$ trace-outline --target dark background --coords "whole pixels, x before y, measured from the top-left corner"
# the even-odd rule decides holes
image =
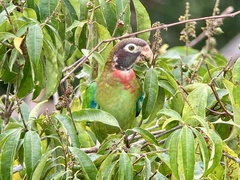
[[[185,5],[187,1],[190,5],[190,10],[191,18],[196,18],[208,16],[212,15],[213,10],[216,0],[189,0],[191,1],[181,0],[141,0],[148,12],[150,16],[152,23],[159,21],[165,24],[169,24],[174,22],[178,22],[178,18],[185,13]],[[224,33],[220,35],[215,36],[217,43],[217,49],[221,49],[237,35],[240,31],[240,15],[238,15],[233,18],[228,18],[224,19],[223,23],[224,23],[221,27]],[[181,31],[184,27],[184,25],[180,25],[178,26],[171,27],[166,31],[162,30],[162,36],[164,43],[170,44],[170,47],[181,45],[185,44],[179,40],[179,35]],[[220,0],[219,9],[220,9],[220,13],[230,6],[234,7],[234,12],[240,10],[240,0]],[[196,29],[197,35],[201,33],[201,27],[205,26],[205,21],[201,21],[197,22]],[[201,49],[205,42],[199,43],[195,48]]]

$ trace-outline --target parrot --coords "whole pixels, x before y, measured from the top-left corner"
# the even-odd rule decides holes
[[[142,63],[145,59],[151,62],[153,58],[153,53],[150,47],[146,41],[139,38],[128,38],[122,40],[113,47],[109,54],[104,68],[101,74],[96,80],[89,90],[93,96],[90,105],[92,108],[98,106],[102,110],[107,112],[114,116],[118,122],[122,130],[125,130],[131,128],[137,124],[135,119],[140,110],[138,101],[142,98],[142,89],[140,84],[133,69],[134,63]],[[112,134],[113,133],[117,132],[116,128],[112,128],[105,126],[100,128],[100,124],[95,125],[95,133],[96,129],[101,133],[100,131],[104,131]]]

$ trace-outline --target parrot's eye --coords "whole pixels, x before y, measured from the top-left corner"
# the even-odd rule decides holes
[[[126,45],[124,49],[125,49],[130,52],[136,52],[137,50],[137,48],[135,44],[129,44],[127,45]]]

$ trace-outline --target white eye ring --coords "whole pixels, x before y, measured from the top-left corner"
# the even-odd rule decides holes
[[[137,46],[135,44],[129,43],[131,44],[127,44],[124,48],[126,51],[131,52],[135,52],[133,53],[137,52]]]

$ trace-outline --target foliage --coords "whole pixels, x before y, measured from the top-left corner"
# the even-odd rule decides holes
[[[159,28],[154,35],[154,44],[155,59],[151,64],[147,63],[134,67],[139,79],[143,83],[144,97],[141,114],[137,117],[141,126],[129,129],[122,133],[109,135],[100,145],[96,138],[101,138],[101,134],[94,134],[91,130],[91,123],[105,124],[119,128],[117,121],[112,115],[98,109],[86,109],[82,103],[85,90],[89,85],[101,72],[107,56],[113,45],[115,38],[132,32],[131,14],[136,13],[136,20],[137,31],[145,30],[151,28],[151,22],[146,10],[139,0],[133,0],[131,4],[129,0],[115,1],[97,0],[93,1],[81,0],[30,0],[26,1],[1,1],[0,12],[0,73],[1,81],[7,85],[6,92],[1,96],[0,109],[1,120],[0,149],[0,180],[14,179],[145,179],[236,179],[240,178],[239,159],[240,97],[240,58],[232,68],[229,63],[215,48],[214,35],[219,32],[221,23],[216,24],[214,20],[207,20],[207,26],[202,29],[208,33],[205,47],[200,50],[193,49],[189,45],[190,38],[195,36],[195,22],[185,23],[185,27],[181,33],[181,39],[185,42],[184,46],[167,49],[165,45],[160,44],[162,41]],[[55,112],[46,112],[39,116],[40,109],[53,94],[57,92],[59,85],[62,96],[59,97]],[[39,103],[31,111],[23,98],[32,92],[32,99]],[[183,21],[189,19],[189,4],[187,4],[185,14],[179,19]],[[150,31],[136,35],[142,39],[149,40]],[[214,8],[214,15],[218,14],[218,0]],[[12,116],[13,111],[18,112],[19,118]],[[130,11],[132,5],[134,12]]]

